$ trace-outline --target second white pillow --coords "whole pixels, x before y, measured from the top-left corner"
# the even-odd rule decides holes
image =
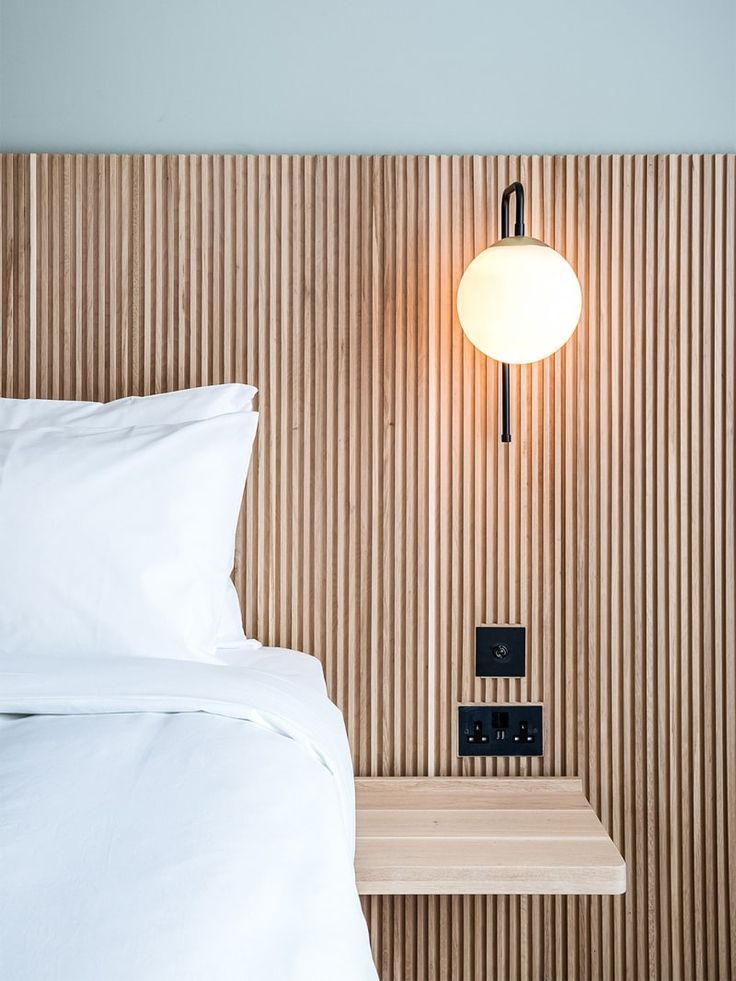
[[[140,656],[214,660],[222,597],[232,568],[235,530],[257,424],[257,414],[239,412],[191,423],[110,430],[33,429],[0,432],[0,653],[33,655]]]
[[[108,403],[46,399],[26,399],[0,398],[0,430],[53,427],[64,427],[93,429],[117,429],[132,426],[179,424],[241,411],[252,412],[257,389],[253,386],[240,383],[225,383],[144,396],[128,396]],[[227,581],[218,631],[218,646],[240,645],[246,640],[243,628],[243,618],[238,594],[232,581]]]

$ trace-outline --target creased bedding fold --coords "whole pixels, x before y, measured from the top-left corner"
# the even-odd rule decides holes
[[[201,712],[249,721],[293,739],[322,762],[338,780],[348,842],[354,843],[354,789],[351,763],[341,713],[326,697],[264,670],[165,659],[0,657],[0,713],[49,715],[101,714],[139,712]]]

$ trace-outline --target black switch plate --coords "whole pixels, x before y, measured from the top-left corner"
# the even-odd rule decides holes
[[[526,630],[524,626],[514,625],[486,625],[476,627],[476,677],[524,677],[526,668],[525,660]]]
[[[543,706],[539,703],[490,704],[458,706],[458,756],[541,756],[543,752]]]

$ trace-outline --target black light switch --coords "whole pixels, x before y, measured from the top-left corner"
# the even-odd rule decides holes
[[[485,625],[476,627],[476,677],[523,677],[525,673],[525,657],[526,631],[524,626],[514,625]]]
[[[508,711],[494,711],[491,715],[491,724],[494,730],[507,730],[509,726],[509,715]]]

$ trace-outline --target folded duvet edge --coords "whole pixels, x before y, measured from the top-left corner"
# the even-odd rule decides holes
[[[354,776],[343,716],[324,691],[301,680],[269,672],[262,662],[253,667],[152,658],[28,657],[0,655],[0,713],[18,715],[64,715],[148,712],[202,712],[250,722],[296,742],[326,768],[336,780],[348,848],[353,854],[355,841]]]

